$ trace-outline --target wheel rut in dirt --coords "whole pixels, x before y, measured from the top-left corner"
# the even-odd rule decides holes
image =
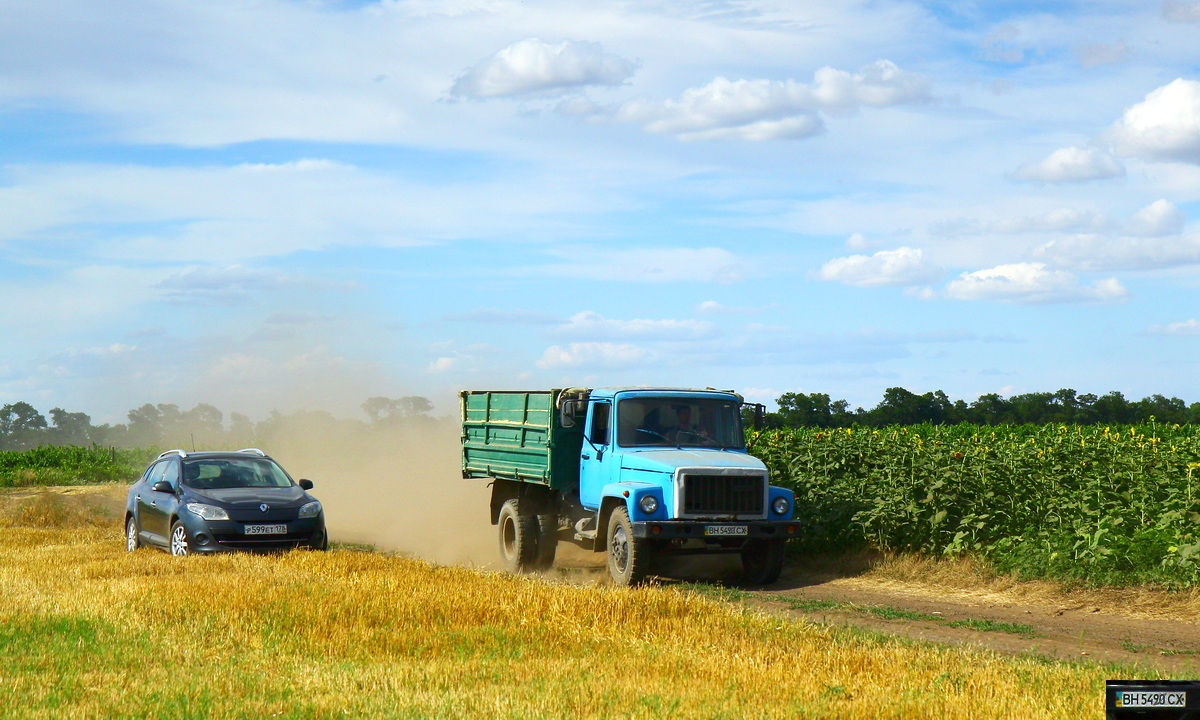
[[[831,578],[794,571],[769,588],[749,590],[739,596],[748,607],[831,626],[845,626],[932,642],[980,648],[1006,654],[1027,654],[1059,660],[1111,662],[1129,666],[1147,666],[1200,677],[1200,624],[1177,618],[1137,617],[1067,596],[1037,601],[1001,593],[932,586],[866,577]]]

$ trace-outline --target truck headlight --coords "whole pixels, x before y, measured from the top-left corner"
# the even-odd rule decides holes
[[[652,495],[644,495],[639,502],[640,509],[647,514],[652,514],[659,508],[659,503],[656,497]]]
[[[206,520],[214,521],[223,520],[230,520],[229,515],[225,509],[215,506],[197,503],[189,503],[184,507],[189,511]]]
[[[298,516],[300,518],[314,518],[321,514],[322,507],[319,501],[313,501],[302,506],[299,511]]]
[[[790,504],[787,498],[783,497],[778,497],[773,502],[773,511],[778,515],[783,515],[788,512]]]

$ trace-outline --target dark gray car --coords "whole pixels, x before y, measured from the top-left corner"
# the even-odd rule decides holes
[[[294,481],[278,463],[256,448],[231,452],[191,452],[173,449],[160,455],[128,492],[125,519],[126,549],[132,552],[142,545],[158,546],[174,555],[239,550],[277,550],[304,547],[325,551],[328,544],[322,505],[307,492],[314,486],[310,480]]]

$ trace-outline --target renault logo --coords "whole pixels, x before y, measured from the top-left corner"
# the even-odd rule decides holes
[[[265,503],[263,503],[259,505],[259,509],[260,511],[265,513],[266,512],[270,509],[269,505]]]

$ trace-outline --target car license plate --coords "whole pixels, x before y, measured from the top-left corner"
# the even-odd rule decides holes
[[[748,527],[741,525],[711,525],[705,527],[704,534],[707,536],[743,536],[748,535]]]
[[[273,525],[245,525],[245,534],[250,535],[283,534],[287,534],[287,525],[283,524],[277,524]]]

